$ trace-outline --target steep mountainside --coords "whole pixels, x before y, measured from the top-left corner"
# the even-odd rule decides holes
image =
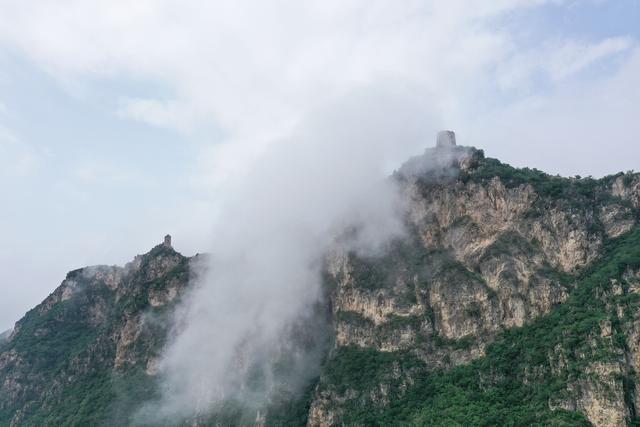
[[[638,333],[634,330],[635,307],[634,280],[639,276],[635,261],[640,254],[637,233],[640,181],[637,175],[621,174],[599,180],[552,177],[535,170],[515,169],[483,156],[481,151],[459,149],[453,167],[461,169],[454,179],[398,172],[408,202],[408,222],[413,233],[406,239],[396,242],[386,256],[361,260],[352,254],[335,252],[329,262],[336,345],[325,367],[310,410],[310,425],[321,425],[405,421],[439,425],[561,423],[579,423],[580,416],[563,411],[577,411],[595,425],[623,425],[635,419],[634,364]],[[549,330],[552,318],[562,330]],[[437,158],[438,149],[425,155]],[[454,389],[457,380],[465,387]],[[581,312],[578,319],[572,308]]]
[[[234,409],[221,414],[200,414],[186,422],[190,425],[478,425],[636,425],[640,394],[636,389],[640,350],[640,175],[628,173],[598,179],[553,177],[536,170],[511,168],[473,148],[457,147],[449,140],[404,164],[392,177],[400,186],[406,210],[407,235],[391,243],[385,254],[366,258],[336,247],[327,257],[325,280],[331,341],[320,374],[298,398],[278,401],[258,414]],[[187,288],[201,257],[186,258],[162,244],[124,267],[91,267],[71,272],[56,291],[19,321],[7,341],[0,344],[0,425],[127,425],[137,404],[157,394],[156,359],[168,334],[166,318]]]
[[[107,419],[119,421],[121,416],[128,417],[135,405],[156,391],[153,383],[156,357],[167,335],[167,323],[162,321],[171,308],[175,299],[187,286],[193,265],[198,263],[199,257],[185,258],[166,245],[159,245],[147,254],[137,257],[123,268],[106,266],[88,267],[70,272],[60,286],[44,301],[25,315],[16,325],[7,343],[0,347],[0,425],[99,425]]]

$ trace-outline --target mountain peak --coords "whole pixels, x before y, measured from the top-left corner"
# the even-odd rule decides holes
[[[444,179],[447,180],[456,177],[460,171],[468,169],[473,165],[473,161],[483,157],[483,152],[473,147],[461,146],[457,145],[456,140],[455,132],[448,130],[444,130],[437,133],[436,138],[436,145],[426,148],[424,153],[410,158],[400,167],[396,174],[403,178],[418,177],[427,177],[432,180],[437,181]]]

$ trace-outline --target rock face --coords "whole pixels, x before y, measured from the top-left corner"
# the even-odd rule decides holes
[[[403,175],[401,179],[407,210],[407,221],[412,232],[410,241],[396,242],[386,255],[378,259],[356,259],[353,254],[336,252],[329,259],[329,271],[336,284],[332,305],[337,317],[337,345],[375,346],[384,351],[414,348],[416,338],[436,335],[448,341],[471,337],[477,341],[477,346],[471,346],[469,357],[456,354],[453,361],[463,362],[482,353],[493,334],[506,328],[523,326],[565,300],[572,285],[570,275],[592,262],[601,252],[604,241],[628,232],[635,224],[635,213],[621,200],[572,200],[546,196],[528,183],[513,185],[500,176],[477,180],[473,178],[479,171],[462,171],[466,179],[429,180],[419,174]],[[399,332],[383,339],[380,330],[387,322],[420,317],[418,330]],[[434,349],[420,355],[431,363],[442,364],[439,354],[433,361]],[[458,163],[462,164],[475,154],[460,151]],[[345,321],[340,320],[343,313],[348,313]],[[608,189],[602,187],[604,198]],[[355,315],[362,320],[353,322]]]
[[[166,337],[168,324],[166,314],[186,287],[194,265],[198,262],[198,257],[187,259],[166,245],[159,245],[147,254],[139,256],[124,267],[98,266],[72,271],[55,291],[17,323],[7,342],[0,347],[0,425],[91,425],[104,418],[106,411],[113,411],[108,415],[117,419],[119,411],[126,413],[128,404],[124,398],[143,398],[153,381],[154,370],[150,369]],[[118,389],[128,383],[127,394]]]
[[[319,378],[306,386],[305,395],[249,415],[232,411],[209,419],[189,417],[191,425],[532,425],[633,425],[638,421],[640,368],[640,176],[624,173],[598,180],[554,177],[535,170],[511,168],[473,148],[457,146],[454,133],[446,130],[438,135],[437,146],[406,162],[393,176],[400,189],[408,235],[391,243],[383,255],[364,257],[337,245],[326,257],[326,305],[320,312],[329,312],[332,347],[328,352]],[[98,266],[72,271],[52,294],[17,323],[10,335],[0,342],[0,425],[101,425],[129,425],[138,405],[156,394],[159,353],[167,337],[172,310],[187,288],[203,257],[186,258],[174,251],[167,241],[123,267]],[[302,337],[323,328],[317,325],[297,331]]]
[[[396,176],[403,190],[408,226],[412,232],[408,240],[394,243],[386,255],[378,258],[362,259],[352,253],[336,251],[328,259],[328,269],[335,290],[330,298],[334,315],[335,343],[334,358],[339,366],[341,349],[408,355],[419,360],[425,371],[447,370],[485,356],[487,348],[502,331],[530,324],[567,300],[576,285],[579,273],[602,255],[604,244],[629,232],[637,223],[639,186],[637,177],[617,176],[598,181],[549,177],[537,171],[516,170],[491,159],[484,159],[480,152],[455,146],[454,136],[446,132],[439,135],[436,150],[424,154],[430,158],[446,158],[456,175],[426,173],[415,165],[421,161],[413,158]],[[622,358],[614,362],[596,362],[584,368],[585,377],[575,381],[565,390],[571,397],[554,407],[582,413],[594,426],[623,425],[635,417],[635,410],[625,400],[625,375],[637,370]],[[355,403],[373,407],[386,405],[373,390],[348,389],[338,394],[334,383],[326,379],[320,381],[310,411],[309,425],[326,426],[354,420],[347,415]],[[408,387],[391,374],[387,384],[383,379],[377,387]]]

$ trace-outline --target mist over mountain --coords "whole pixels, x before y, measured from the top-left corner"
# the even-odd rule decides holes
[[[206,254],[183,256],[170,238],[124,266],[91,266],[72,271],[47,298],[18,321],[9,336],[0,335],[0,426],[72,425],[268,426],[395,425],[634,425],[638,422],[640,351],[640,174],[620,173],[599,179],[552,176],[535,169],[511,167],[475,148],[458,145],[454,132],[439,132],[435,146],[399,165],[388,179],[380,178],[387,147],[381,142],[369,162],[357,162],[357,145],[339,161],[322,157],[327,139],[339,144],[355,135],[331,133],[332,139],[321,134],[303,147],[285,143],[256,163],[255,177],[238,186],[238,196],[223,209],[217,244]],[[404,121],[388,132],[401,134]],[[418,135],[415,129],[404,132],[404,139]]]

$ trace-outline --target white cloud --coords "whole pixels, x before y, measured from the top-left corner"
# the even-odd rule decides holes
[[[623,170],[638,169],[638,160],[640,153],[640,123],[637,119],[637,107],[640,102],[640,49],[634,48],[616,72],[588,85],[567,85],[551,93],[535,95],[521,100],[507,108],[491,111],[475,120],[464,123],[460,129],[470,144],[482,147],[493,147],[490,154],[514,165],[536,167],[554,173],[602,176]]]
[[[149,179],[143,175],[120,165],[109,162],[102,161],[99,159],[90,159],[88,160],[80,160],[75,168],[70,171],[70,177],[76,185],[83,186],[103,184],[113,184],[126,185],[134,182],[139,183]]]
[[[193,128],[193,124],[194,116],[189,112],[190,105],[173,100],[168,100],[146,99],[135,98],[122,100],[122,105],[116,113],[121,117],[142,121],[155,126],[179,130],[187,132]]]
[[[455,114],[472,102],[477,90],[491,77],[488,73],[502,57],[510,36],[492,26],[492,19],[506,12],[542,3],[538,1],[506,0],[494,2],[456,0],[447,2],[336,0],[318,2],[274,1],[150,1],[98,0],[94,1],[8,0],[0,8],[0,43],[18,49],[62,80],[89,75],[129,75],[164,83],[175,95],[175,99],[130,99],[121,106],[119,114],[156,125],[188,129],[199,121],[210,121],[220,128],[232,143],[246,145],[246,149],[220,150],[252,153],[264,146],[266,140],[285,136],[307,114],[352,90],[391,81],[401,82],[448,114]],[[223,163],[235,162],[241,168],[248,158],[226,158]]]
[[[9,129],[5,127],[0,123],[0,176],[15,178],[24,178],[33,174],[36,172],[41,162],[41,153],[36,149],[23,141]],[[0,191],[1,189],[4,184],[0,184]]]
[[[568,39],[545,41],[524,51],[516,51],[503,62],[499,64],[498,71],[496,78],[500,88],[507,90],[517,90],[523,93],[535,91],[535,78],[541,76],[549,80],[554,84],[558,84],[588,68],[617,54],[628,52],[635,46],[634,40],[628,37],[612,37],[600,41],[590,42]],[[517,49],[514,45],[511,49]]]
[[[633,46],[632,40],[626,37],[614,37],[590,44],[577,42],[572,40],[566,41],[560,45],[550,50],[549,60],[545,67],[552,80],[559,81],[583,70],[593,64],[616,53],[627,51]]]

